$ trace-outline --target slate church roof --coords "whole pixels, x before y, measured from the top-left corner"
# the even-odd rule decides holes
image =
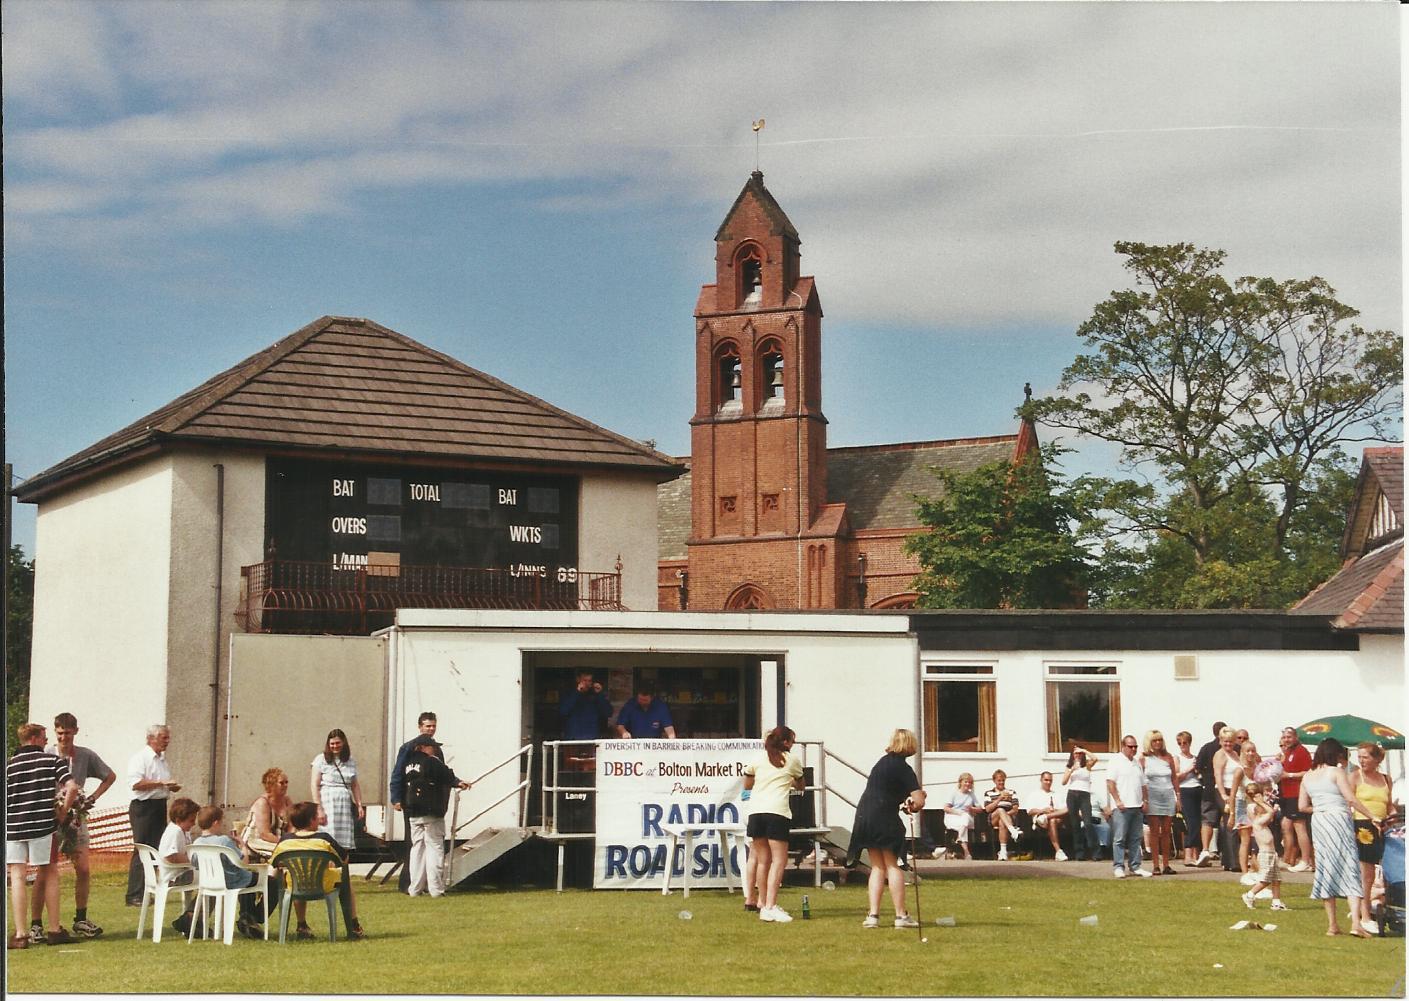
[[[937,467],[956,472],[967,472],[995,462],[1012,462],[1021,435],[1016,435],[834,448],[827,449],[828,503],[846,503],[848,520],[853,532],[890,529],[919,529],[914,495],[939,496],[944,490],[932,470]],[[691,525],[691,477],[689,473],[658,487],[658,527],[661,560],[684,559]]]
[[[1341,554],[1347,559],[1341,570],[1294,606],[1294,612],[1333,616],[1334,627],[1361,632],[1402,632],[1404,623],[1403,474],[1403,447],[1366,448],[1355,497],[1348,516]]]
[[[22,501],[35,501],[120,463],[180,442],[364,454],[371,458],[432,458],[478,462],[513,461],[575,468],[639,472],[664,481],[681,469],[670,457],[561,409],[368,319],[324,316],[127,426],[26,481],[15,493]]]

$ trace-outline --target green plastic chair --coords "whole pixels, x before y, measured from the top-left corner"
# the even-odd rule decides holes
[[[337,885],[330,891],[323,890],[325,873],[336,860],[330,853],[318,850],[298,850],[280,853],[276,863],[286,874],[286,884],[281,903],[279,942],[285,944],[288,923],[293,900],[312,901],[322,900],[326,903],[329,926],[329,942],[336,942],[336,903],[339,892]]]

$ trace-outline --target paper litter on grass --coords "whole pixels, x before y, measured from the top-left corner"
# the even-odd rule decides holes
[[[1278,926],[1275,924],[1265,924],[1255,921],[1241,920],[1230,926],[1230,930],[1250,930],[1275,931]]]

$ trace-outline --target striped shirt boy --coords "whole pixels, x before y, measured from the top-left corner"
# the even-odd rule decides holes
[[[6,823],[5,840],[10,842],[27,841],[51,835],[57,828],[55,804],[57,790],[70,780],[70,768],[64,759],[45,752],[41,746],[28,745],[20,747],[6,766]]]

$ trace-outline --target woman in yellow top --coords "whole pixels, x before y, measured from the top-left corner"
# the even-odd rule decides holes
[[[1370,812],[1369,817],[1356,810],[1352,810],[1363,889],[1360,904],[1361,913],[1353,916],[1367,931],[1373,929],[1376,934],[1379,926],[1371,918],[1370,891],[1374,881],[1376,865],[1380,863],[1383,853],[1383,838],[1381,832],[1384,820],[1394,812],[1391,778],[1378,770],[1385,755],[1383,749],[1375,742],[1367,741],[1357,745],[1357,766],[1347,777],[1356,797]]]
[[[796,736],[790,728],[778,725],[764,737],[765,758],[744,768],[744,799],[752,801],[747,830],[761,883],[758,905],[760,920],[785,924],[793,918],[776,903],[785,871],[791,824],[790,791],[803,788],[803,767],[798,757],[790,752]],[[745,896],[750,896],[751,886],[745,886]]]

